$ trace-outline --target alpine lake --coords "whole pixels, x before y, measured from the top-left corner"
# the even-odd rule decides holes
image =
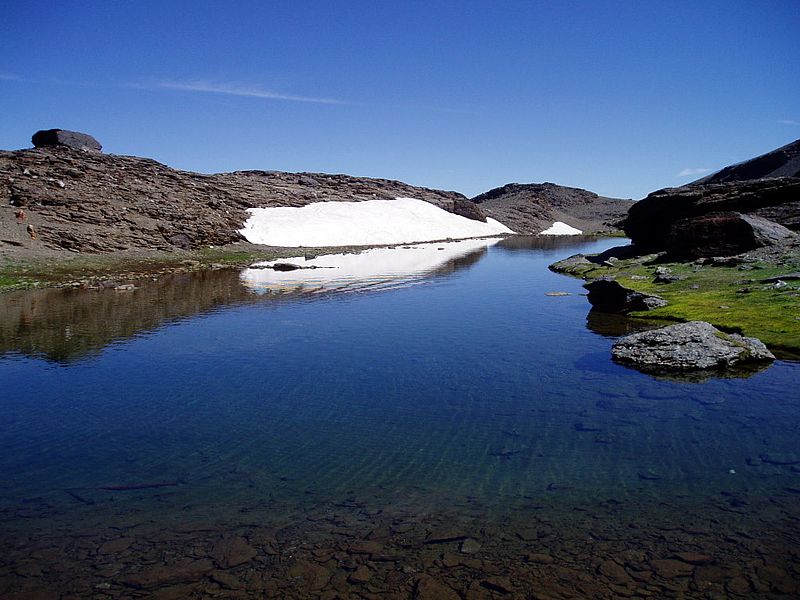
[[[0,599],[202,598],[483,599],[505,598],[791,598],[800,593],[800,363],[783,359],[747,376],[685,380],[653,377],[611,362],[613,338],[641,326],[620,317],[591,313],[579,280],[548,272],[547,265],[577,252],[598,252],[624,242],[619,239],[537,237],[401,248],[363,255],[360,266],[281,272],[265,269],[203,271],[135,281],[136,290],[44,289],[0,294]]]

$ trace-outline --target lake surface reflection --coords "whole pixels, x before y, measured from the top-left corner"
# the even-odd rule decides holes
[[[658,380],[610,362],[611,326],[588,316],[580,282],[548,271],[547,265],[574,252],[599,252],[620,240],[516,238],[407,248],[379,253],[306,261],[330,269],[214,271],[137,282],[137,290],[41,290],[0,296],[0,375],[3,416],[0,437],[0,597],[415,597],[445,598],[670,596],[697,597],[792,595],[797,591],[800,475],[798,362],[781,361],[747,379],[714,379],[699,383]]]

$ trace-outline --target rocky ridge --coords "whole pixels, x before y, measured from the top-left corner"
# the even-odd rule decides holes
[[[103,252],[141,248],[162,250],[189,249],[210,245],[223,245],[243,240],[237,232],[246,220],[248,208],[304,205],[324,201],[360,201],[408,196],[418,198],[452,212],[455,201],[468,202],[462,194],[424,188],[390,180],[310,173],[289,173],[270,171],[243,171],[209,175],[177,170],[146,158],[87,152],[65,146],[46,146],[30,150],[0,151],[0,248],[12,246],[30,248],[42,247],[83,252]]]
[[[800,139],[789,144],[754,158],[735,164],[726,167],[717,172],[702,178],[689,185],[695,185],[719,183],[771,178],[792,177],[796,178],[800,177]]]
[[[595,233],[611,233],[619,230],[621,223],[634,201],[604,197],[583,189],[563,186],[552,183],[530,184],[511,183],[476,196],[472,200],[486,215],[503,223],[520,234],[537,234],[551,226],[556,221],[563,222],[588,234]]]

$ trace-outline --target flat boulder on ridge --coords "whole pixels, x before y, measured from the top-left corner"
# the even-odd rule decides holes
[[[709,323],[700,320],[677,324],[654,330],[631,334],[618,340],[612,348],[613,359],[621,363],[633,366],[647,372],[681,372],[711,369],[723,369],[739,365],[772,361],[775,357],[760,340],[722,332]]]
[[[102,151],[102,145],[91,135],[84,133],[60,129],[38,130],[31,138],[33,145],[38,148],[48,146],[64,146],[79,150]]]

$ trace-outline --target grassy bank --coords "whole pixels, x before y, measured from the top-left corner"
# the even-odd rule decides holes
[[[593,263],[559,267],[559,263],[553,266],[553,270],[589,280],[604,276],[612,277],[628,288],[661,296],[668,301],[669,305],[655,310],[629,314],[631,318],[643,317],[668,321],[704,320],[711,323],[720,329],[758,338],[784,356],[800,358],[800,281],[788,280],[782,283],[764,281],[800,270],[800,255],[787,255],[776,261],[762,260],[731,265],[664,262],[656,262],[654,256],[612,260],[608,263],[597,264]],[[681,279],[667,283],[655,283],[656,267],[665,267]]]

